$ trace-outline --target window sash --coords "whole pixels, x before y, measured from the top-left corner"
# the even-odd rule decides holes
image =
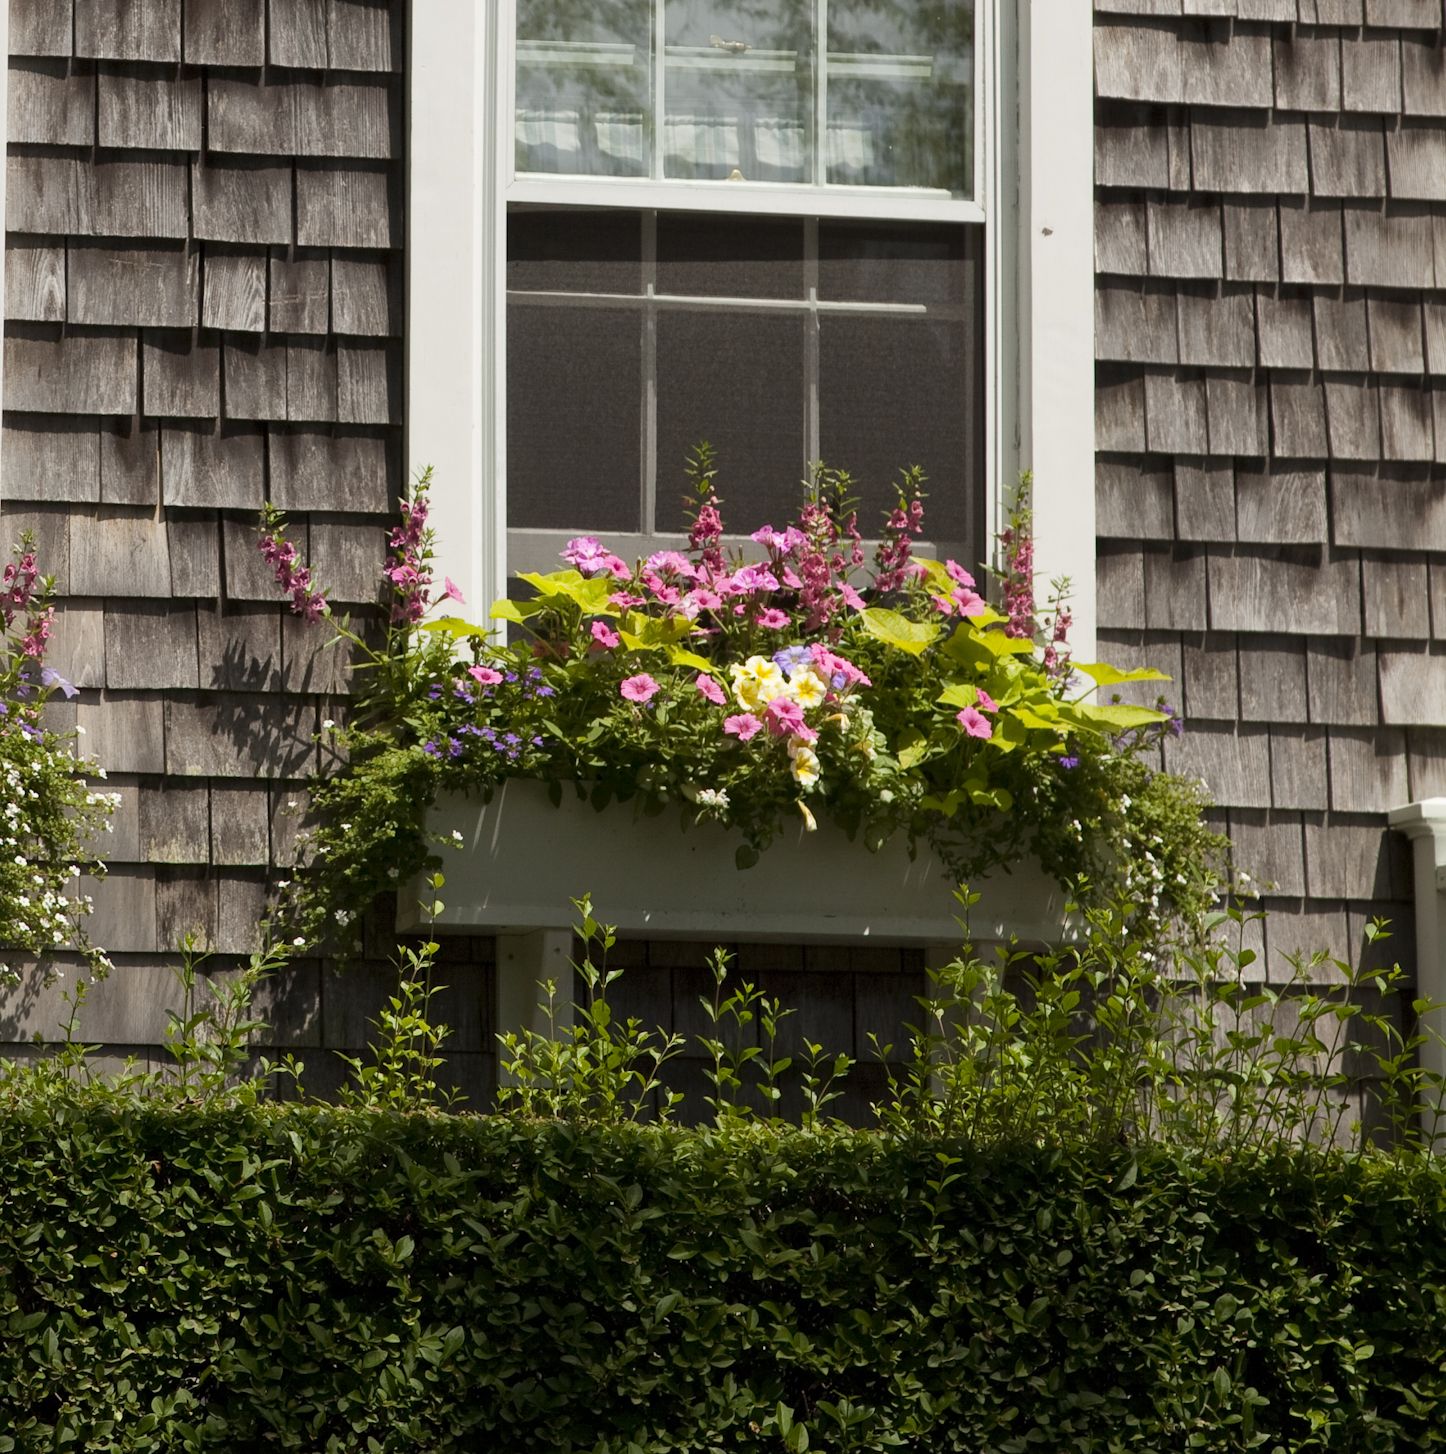
[[[974,25],[971,198],[964,199],[931,189],[839,185],[822,182],[798,183],[738,182],[660,177],[641,178],[517,172],[514,141],[517,100],[517,0],[494,0],[497,20],[494,123],[506,144],[505,154],[498,150],[504,202],[672,210],[689,210],[913,221],[983,222],[989,214],[995,143],[993,90],[995,69],[989,59],[995,51],[993,0],[977,0]],[[650,142],[653,170],[658,171],[663,148]],[[826,82],[819,87],[819,114],[825,105]],[[654,112],[661,104],[661,90],[654,96]],[[661,31],[662,5],[656,10]]]

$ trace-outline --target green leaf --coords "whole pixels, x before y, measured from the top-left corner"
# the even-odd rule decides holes
[[[475,637],[480,638],[488,634],[485,628],[457,616],[448,616],[421,624],[421,630],[430,634],[445,634],[455,640]]]
[[[1168,681],[1173,680],[1169,675],[1151,668],[1141,668],[1123,671],[1106,663],[1082,663],[1071,661],[1071,667],[1094,680],[1097,686],[1106,687],[1123,683],[1153,680]]]
[[[735,851],[735,865],[740,871],[750,869],[758,863],[760,856],[758,850],[748,844],[741,844]]]
[[[896,753],[900,767],[907,770],[915,767],[928,751],[928,739],[915,730],[904,734]]]
[[[702,656],[678,646],[670,646],[668,654],[673,665],[689,667],[712,676],[719,676],[719,668]]]
[[[1121,1191],[1130,1189],[1136,1182],[1139,1170],[1138,1161],[1133,1157],[1115,1184],[1115,1189]]]
[[[491,619],[504,620],[521,623],[538,614],[545,609],[545,601],[536,599],[519,602],[504,598],[493,603],[489,613]]]
[[[606,575],[586,578],[573,569],[543,575],[536,573],[521,573],[518,578],[533,586],[543,597],[563,597],[574,602],[585,615],[617,616],[619,612],[608,599],[615,589],[614,582]]]
[[[1078,702],[1069,704],[1066,714],[1075,717],[1081,724],[1113,733],[1135,729],[1167,720],[1166,715],[1156,710],[1121,704],[1110,704],[1106,705]]]
[[[940,636],[941,628],[935,624],[915,622],[898,612],[880,607],[868,607],[859,616],[866,630],[877,639],[890,646],[916,656],[920,655]]]

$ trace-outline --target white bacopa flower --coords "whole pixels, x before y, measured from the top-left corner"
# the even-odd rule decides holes
[[[292,943],[294,947],[304,947],[305,941],[303,936],[297,936],[293,939]]]
[[[328,731],[335,729],[336,724],[334,720],[329,718],[322,721],[321,726],[323,730]]]

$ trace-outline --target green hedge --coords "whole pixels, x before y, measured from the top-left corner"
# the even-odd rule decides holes
[[[842,1131],[591,1129],[510,1120],[259,1107],[207,1112],[120,1103],[79,1093],[0,1111],[0,1450],[269,1450],[725,1451],[827,1449],[945,1451],[1408,1450],[1446,1448],[1446,1178],[1434,1163],[1289,1152],[1246,1163],[1027,1148],[1005,1154]]]

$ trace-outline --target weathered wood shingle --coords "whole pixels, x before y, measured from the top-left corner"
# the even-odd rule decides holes
[[[87,71],[56,60],[11,60],[8,79],[8,112],[7,135],[10,142],[90,147],[96,143],[95,77]]]
[[[177,62],[181,60],[182,0],[74,0],[74,41],[76,56],[135,61]]]
[[[200,150],[202,139],[202,89],[200,76],[178,78],[167,75],[130,75],[103,68],[98,79],[98,141],[102,147],[194,151]]]
[[[183,243],[163,246],[134,243],[105,245],[80,242],[71,244],[67,250],[69,281],[66,316],[71,323],[89,326],[125,325],[145,327],[194,328],[199,321],[199,259],[195,249]]]

